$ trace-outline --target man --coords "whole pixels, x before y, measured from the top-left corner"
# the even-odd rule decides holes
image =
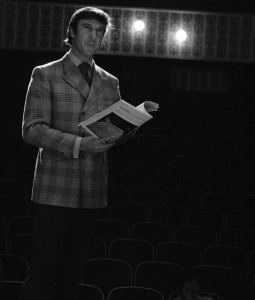
[[[204,292],[200,293],[200,281],[198,277],[196,275],[193,270],[189,269],[187,269],[183,274],[183,280],[180,292],[176,296],[171,297],[171,299],[176,300],[213,300],[212,294]]]
[[[53,286],[56,281],[55,293],[57,299],[63,299],[73,300],[77,299],[77,288],[82,278],[83,262],[85,261],[89,243],[93,235],[93,229],[99,213],[107,204],[107,151],[116,143],[116,138],[112,136],[100,139],[89,136],[78,124],[104,109],[120,99],[119,84],[116,78],[95,64],[93,57],[95,53],[100,47],[103,38],[106,32],[111,26],[111,18],[104,12],[96,8],[87,7],[78,10],[74,13],[70,20],[66,42],[72,48],[61,59],[42,66],[36,67],[33,71],[26,98],[23,121],[23,137],[25,141],[39,148],[33,185],[32,200],[35,204],[36,214],[36,219],[34,243],[34,252],[30,270],[22,291],[21,300],[46,300],[53,299]],[[80,66],[81,62],[87,62],[92,79],[86,78],[82,75]]]

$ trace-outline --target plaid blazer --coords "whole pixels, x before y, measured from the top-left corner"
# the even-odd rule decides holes
[[[59,60],[37,67],[33,70],[26,97],[22,127],[22,134],[24,141],[35,146],[39,147],[36,163],[32,194],[32,201],[42,204],[76,208],[96,208],[105,207],[107,203],[108,170],[106,153],[96,154],[86,153],[79,159],[73,158],[73,149],[77,136],[83,136],[87,135],[78,124],[82,121],[101,111],[120,99],[118,79],[95,64],[95,68],[90,90],[80,71],[73,63],[68,53]]]

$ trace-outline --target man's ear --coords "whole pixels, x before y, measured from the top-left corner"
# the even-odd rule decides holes
[[[73,29],[74,28],[70,27],[70,35],[73,39],[75,35],[75,34]]]

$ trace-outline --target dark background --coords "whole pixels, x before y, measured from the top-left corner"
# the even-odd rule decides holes
[[[91,0],[85,2],[84,1],[84,5],[89,6],[106,6],[129,7],[154,8],[171,9],[181,10],[204,11],[218,12],[222,12],[249,13],[255,13],[255,8],[254,1],[250,0],[223,0],[225,1],[217,0],[160,0],[156,1],[152,0],[109,0],[105,1],[101,0]],[[55,1],[47,0],[42,1],[38,0],[33,0],[29,2],[47,2],[60,3],[79,4],[83,4],[83,3],[78,1],[56,0]],[[21,0],[19,2],[25,2],[27,1]]]

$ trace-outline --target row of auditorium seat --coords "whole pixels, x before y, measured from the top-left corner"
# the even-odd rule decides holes
[[[218,207],[225,210],[241,208],[246,209],[254,209],[255,205],[253,205],[252,196],[254,199],[254,194],[255,182],[245,182],[240,188],[235,182],[231,181],[216,180],[212,182],[210,190],[203,179],[186,178],[182,178],[178,187],[172,179],[166,176],[148,176],[146,186],[140,183],[145,178],[140,175],[134,174],[135,175],[121,173],[115,182],[110,181],[109,190],[109,204],[116,201],[141,201],[149,206],[158,203],[165,203],[179,205],[189,207],[188,198],[192,201],[190,207],[201,206]],[[0,184],[1,192],[0,197],[14,197],[30,201],[32,184],[32,180],[24,184],[23,182],[10,180],[0,180]],[[219,204],[222,200],[222,205]]]
[[[95,237],[93,240],[91,255],[97,257],[110,257],[114,248],[114,244],[117,250],[115,251],[116,255],[123,259],[127,256],[131,259],[135,259],[137,257],[141,260],[153,259],[160,260],[164,257],[165,260],[178,263],[184,266],[182,267],[208,262],[217,264],[232,266],[238,266],[238,270],[244,275],[247,271],[254,269],[255,265],[255,254],[254,239],[255,235],[254,231],[249,230],[227,229],[221,232],[219,240],[217,239],[216,232],[209,228],[196,226],[181,226],[177,228],[174,234],[168,226],[158,223],[139,223],[135,224],[130,232],[128,224],[120,221],[106,220],[99,220],[97,223]],[[23,256],[30,262],[32,253],[33,233],[30,227],[30,233],[20,233],[12,237],[8,240],[4,235],[0,235],[0,251],[3,255],[10,254]],[[209,250],[211,255],[209,260],[208,254]],[[145,256],[148,252],[148,257]]]
[[[202,252],[198,246],[191,243],[174,241],[170,241],[159,243],[154,252],[153,246],[149,241],[138,239],[116,239],[110,242],[108,249],[105,242],[99,238],[93,238],[89,259],[107,258],[123,260],[129,263],[134,273],[138,264],[147,261],[163,261],[177,264],[181,266],[185,269],[200,265],[212,265],[228,267],[237,270],[241,275],[244,280],[247,272],[254,271],[255,251],[253,250],[248,258],[246,254],[241,248],[227,245],[213,245],[209,246]],[[29,243],[23,246],[30,253],[23,253],[17,248],[10,248],[10,253],[4,253],[0,254],[0,258],[4,265],[4,280],[24,280],[29,265],[32,257],[27,254],[31,254],[31,246],[33,237],[29,235],[29,239],[24,237],[24,241]]]
[[[130,228],[135,224],[141,222],[147,222],[162,223],[170,227],[173,231],[178,227],[182,225],[188,225],[209,227],[214,230],[219,234],[223,229],[246,229],[255,230],[255,211],[250,209],[234,208],[224,212],[218,208],[206,206],[197,206],[193,207],[188,210],[185,207],[173,204],[155,204],[150,207],[139,202],[121,201],[113,203],[111,206],[102,210],[100,218],[124,221],[128,224]],[[18,232],[23,230],[24,226],[30,225],[33,219],[32,215],[28,215],[26,213],[6,218],[4,214],[0,216],[0,234],[4,234],[9,238]],[[11,205],[15,205],[17,203],[11,198],[5,198],[6,202],[9,200],[10,205],[9,209],[11,209]],[[7,208],[0,205],[2,213]],[[25,202],[20,200],[14,199],[21,202],[25,206]]]
[[[180,292],[178,290],[170,294],[170,296],[165,299],[163,293],[156,289],[147,287],[135,286],[118,286],[111,289],[105,297],[103,289],[102,289],[97,286],[88,284],[79,284],[79,300],[89,299],[98,300],[139,300],[143,299],[152,300],[174,300]],[[23,282],[17,281],[0,281],[0,292],[4,300],[18,300],[19,298]],[[215,300],[224,300],[220,295],[210,292],[201,292],[201,295],[205,297],[211,297]]]
[[[90,258],[84,264],[84,273],[82,279],[82,284],[95,286],[102,291],[103,298],[107,299],[114,288],[127,286],[152,288],[160,292],[165,300],[172,299],[171,295],[180,289],[184,268],[179,264],[163,261],[144,261],[137,264],[134,271],[130,264],[126,261],[114,258]],[[224,300],[245,299],[245,295],[249,290],[250,280],[254,275],[254,271],[250,271],[243,281],[239,272],[231,268],[221,266],[200,264],[202,265],[196,265],[191,268],[201,280],[201,288],[204,291],[221,295]],[[26,275],[27,265],[26,261],[20,257],[10,256],[9,259],[9,269],[6,276],[6,280],[2,280],[0,286],[0,292],[4,282],[23,282],[22,278]],[[16,258],[16,272],[11,268],[11,264]],[[15,273],[17,280],[11,280],[12,272]],[[1,256],[6,266],[8,258]]]

